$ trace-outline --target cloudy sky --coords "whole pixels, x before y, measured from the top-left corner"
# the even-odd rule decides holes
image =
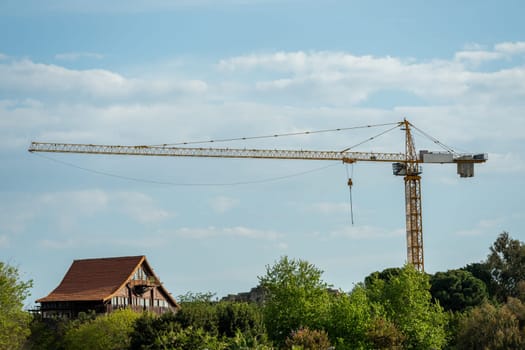
[[[453,165],[424,165],[422,182],[425,267],[431,273],[459,267],[484,259],[492,242],[502,230],[523,241],[525,153],[525,6],[522,1],[349,1],[247,0],[157,1],[2,0],[0,4],[0,259],[19,267],[23,277],[35,280],[31,301],[52,291],[74,259],[145,254],[172,294],[212,291],[219,296],[250,290],[267,266],[283,255],[305,259],[324,270],[324,280],[347,291],[371,272],[406,263],[403,179],[392,175],[391,164],[360,163],[347,167],[339,162],[186,158],[162,158],[28,153],[30,141],[146,145],[213,140],[342,128],[350,128],[342,131],[221,143],[220,147],[331,150],[338,151],[360,144],[355,151],[403,152],[404,132],[398,128],[362,144],[393,126],[351,129],[359,126],[397,123],[406,118],[420,130],[459,152],[487,153],[490,161],[477,167],[475,178],[459,179]],[[414,133],[417,149],[443,150],[421,132]],[[353,177],[352,201],[354,225],[351,221],[347,176]],[[197,147],[215,146],[204,142]]]

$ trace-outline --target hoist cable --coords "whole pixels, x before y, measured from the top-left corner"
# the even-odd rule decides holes
[[[179,183],[173,182],[152,180],[148,179],[138,178],[101,171],[79,166],[75,164],[63,161],[57,159],[33,152],[32,154],[51,161],[77,169],[96,174],[130,181],[161,185],[176,186],[191,186],[195,187],[202,186],[232,186],[256,184],[264,183],[282,180],[289,178],[296,177],[319,171],[338,165],[339,163],[332,164],[292,174],[258,180],[232,182],[228,183]]]
[[[353,205],[352,194],[352,189],[353,167],[353,163],[351,164],[352,168],[351,175],[349,173],[348,168],[348,164],[344,164],[346,165],[346,173],[348,181],[349,189],[349,194],[350,212],[351,224],[354,225]]]

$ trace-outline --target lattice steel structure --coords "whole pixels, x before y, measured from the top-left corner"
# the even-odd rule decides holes
[[[345,163],[364,162],[393,162],[394,175],[404,176],[405,192],[407,261],[412,264],[420,271],[424,270],[421,194],[421,170],[420,163],[458,163],[458,174],[462,177],[473,177],[473,164],[487,161],[486,155],[441,153],[429,152],[417,154],[411,131],[412,124],[405,119],[397,124],[405,131],[405,153],[391,153],[371,152],[295,150],[263,149],[209,148],[161,146],[136,146],[54,143],[32,142],[28,150],[32,152],[47,152],[93,154],[122,155],[150,156],[192,157],[237,158],[279,159],[296,160],[320,160],[341,161]]]

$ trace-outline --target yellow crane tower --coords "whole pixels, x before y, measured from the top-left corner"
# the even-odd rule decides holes
[[[48,152],[94,154],[156,156],[236,158],[282,159],[303,160],[321,160],[340,161],[344,163],[367,162],[392,162],[394,175],[404,177],[405,191],[407,261],[420,271],[424,271],[423,237],[422,224],[421,191],[421,170],[420,163],[457,163],[457,173],[462,177],[472,177],[474,173],[474,163],[484,163],[487,159],[486,154],[458,154],[451,151],[445,152],[435,152],[421,151],[417,154],[411,130],[412,124],[405,119],[396,124],[405,131],[405,153],[357,152],[347,150],[337,151],[289,150],[217,148],[200,148],[163,146],[134,146],[54,143],[32,142],[28,150],[30,152]]]

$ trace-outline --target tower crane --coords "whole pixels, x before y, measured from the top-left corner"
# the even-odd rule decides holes
[[[474,163],[484,163],[487,159],[487,154],[458,154],[450,151],[446,152],[437,152],[421,151],[417,154],[411,130],[414,125],[405,119],[396,124],[405,131],[405,153],[399,153],[338,151],[258,149],[214,148],[180,147],[164,146],[133,146],[57,143],[31,142],[28,152],[47,152],[93,154],[188,157],[243,158],[306,160],[318,160],[341,161],[347,164],[358,162],[392,162],[394,175],[404,177],[405,192],[407,262],[412,264],[418,271],[424,271],[423,237],[421,197],[421,163],[436,163],[440,164],[457,163],[457,172],[460,177],[474,177]]]

